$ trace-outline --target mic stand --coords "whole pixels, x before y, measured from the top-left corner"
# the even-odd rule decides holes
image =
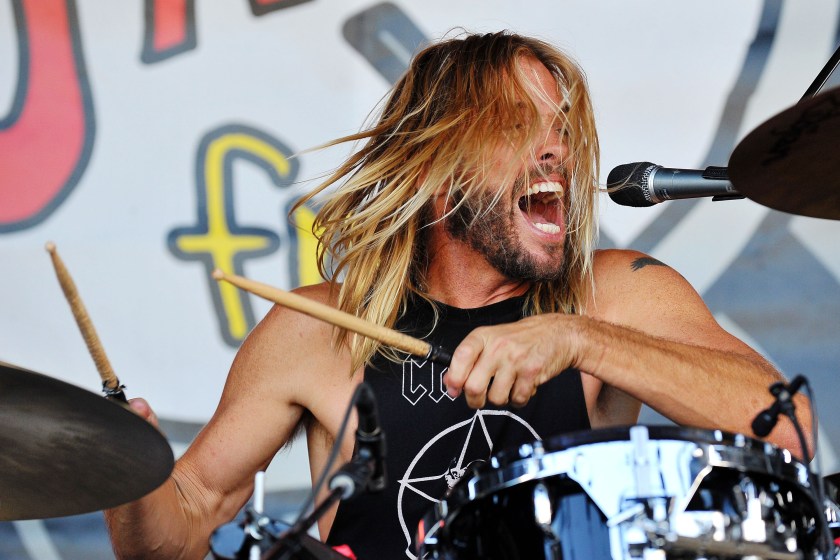
[[[362,493],[367,487],[371,479],[374,467],[373,463],[374,459],[370,449],[365,445],[358,449],[357,455],[332,476],[329,483],[330,493],[309,515],[295,523],[290,529],[281,534],[277,541],[261,556],[261,560],[290,560],[296,558],[304,552],[303,558],[315,558],[306,554],[301,543],[301,538],[306,535],[310,527],[336,503],[340,500],[348,500]]]
[[[256,480],[253,505],[245,508],[245,520],[241,522],[234,522],[222,525],[213,532],[210,539],[210,547],[214,560],[259,560],[264,557],[262,551],[275,548],[278,543],[278,539],[283,540],[294,530],[296,536],[287,540],[288,547],[284,547],[285,555],[280,558],[294,558],[298,560],[348,560],[345,556],[305,533],[308,528],[335,500],[319,507],[319,512],[313,512],[312,520],[299,522],[300,527],[291,528],[288,524],[270,518],[263,513],[263,473],[258,473]],[[334,491],[341,494],[341,488]]]
[[[332,490],[325,500],[312,511],[308,516],[280,535],[279,539],[261,556],[261,560],[287,560],[295,558],[310,558],[304,554],[301,538],[320,517],[341,498],[343,491],[337,488]]]
[[[353,458],[329,478],[330,494],[307,517],[301,518],[266,551],[261,560],[285,559],[292,558],[300,549],[300,541],[315,522],[339,500],[349,500],[365,491],[378,492],[385,488],[385,439],[378,420],[375,397],[372,388],[366,383],[362,382],[357,387],[351,404],[355,404],[358,414],[358,426],[356,432],[356,446]],[[329,472],[328,468],[323,472]],[[320,486],[320,480],[316,488]]]

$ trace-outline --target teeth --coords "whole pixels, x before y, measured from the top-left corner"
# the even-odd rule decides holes
[[[560,233],[561,229],[559,225],[548,223],[532,223],[536,228],[546,233],[553,234]]]
[[[561,183],[555,182],[545,182],[536,184],[529,186],[527,193],[527,197],[541,192],[557,192],[562,193],[563,187]]]
[[[538,193],[558,193],[562,194],[563,190],[563,184],[555,181],[548,181],[530,185],[525,196],[531,196]],[[539,230],[548,234],[559,234],[562,230],[559,225],[552,223],[538,223],[532,221],[533,226]]]

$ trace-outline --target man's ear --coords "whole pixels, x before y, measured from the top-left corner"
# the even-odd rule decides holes
[[[451,202],[449,204],[451,179],[440,183],[432,192],[428,203],[430,204],[432,212],[431,218],[438,221],[447,211],[451,211]],[[431,164],[424,164],[420,172],[417,182],[417,192],[423,191],[432,187],[426,183],[430,180],[431,170]]]
[[[451,181],[447,181],[434,190],[434,195],[430,201],[432,205],[433,213],[433,219],[436,221],[443,220],[448,214],[452,212],[454,204],[451,189]]]

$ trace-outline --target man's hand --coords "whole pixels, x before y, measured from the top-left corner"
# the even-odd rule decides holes
[[[458,396],[463,392],[470,407],[481,408],[489,401],[496,405],[504,405],[509,402],[515,406],[524,406],[536,392],[537,387],[575,362],[576,352],[574,321],[580,317],[557,314],[546,314],[526,318],[514,323],[474,329],[455,350],[449,369],[443,380],[451,397]]]
[[[159,428],[158,418],[146,400],[141,398],[133,398],[128,401],[129,406],[133,412],[145,419],[151,424],[157,428]]]

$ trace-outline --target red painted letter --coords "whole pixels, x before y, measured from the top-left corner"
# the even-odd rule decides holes
[[[73,0],[16,0],[14,4],[20,57],[18,85],[10,114],[0,122],[0,232],[22,229],[39,223],[58,207],[78,181],[89,159],[94,131],[92,105],[83,62],[75,6]]]

